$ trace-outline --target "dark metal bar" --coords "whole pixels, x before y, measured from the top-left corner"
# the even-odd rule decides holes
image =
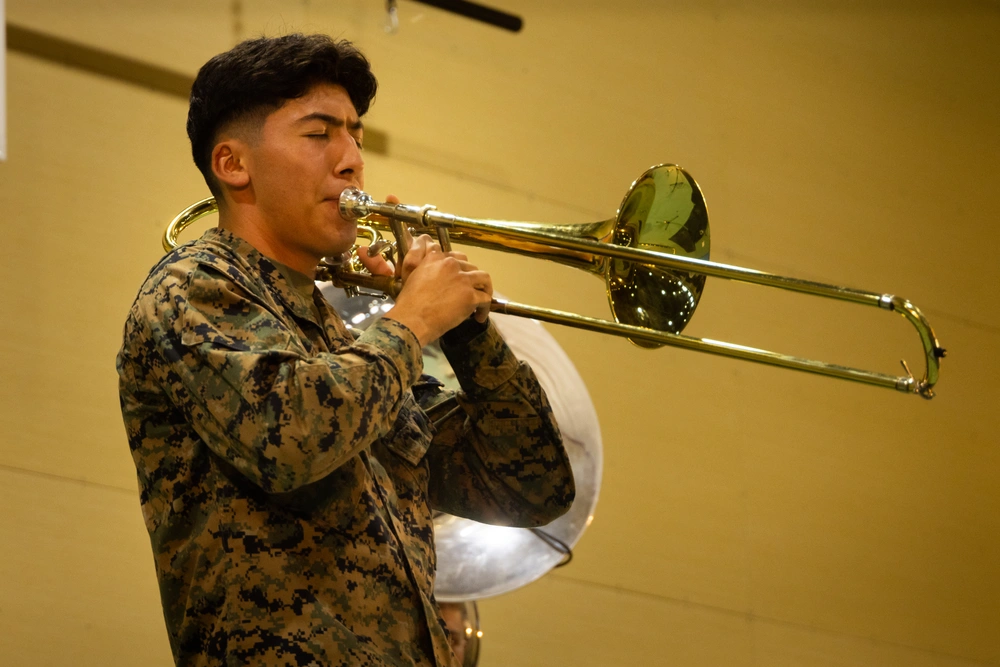
[[[519,32],[523,26],[522,17],[477,3],[464,0],[414,0],[414,1],[447,11],[503,29],[513,32]]]

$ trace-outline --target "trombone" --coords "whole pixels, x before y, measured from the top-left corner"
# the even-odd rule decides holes
[[[613,321],[494,299],[492,311],[624,337],[641,347],[654,348],[667,345],[853,381],[933,398],[939,371],[939,360],[946,355],[927,320],[917,307],[901,297],[793,278],[709,261],[710,241],[707,209],[702,191],[687,171],[675,165],[663,164],[648,169],[630,186],[615,217],[601,222],[563,225],[471,219],[440,212],[433,207],[377,202],[360,190],[348,188],[341,194],[339,205],[342,218],[360,222],[359,233],[370,237],[369,251],[396,252],[400,261],[406,253],[406,231],[435,234],[445,250],[452,242],[529,255],[585,270],[605,279]],[[871,306],[900,314],[914,326],[920,336],[925,358],[925,373],[918,382],[903,360],[904,376],[896,376],[777,353],[735,344],[680,334],[697,307],[707,276],[762,285]],[[329,280],[353,293],[365,288],[395,297],[401,286],[398,279],[364,273],[356,256],[323,260],[317,271],[317,280]],[[162,237],[165,251],[176,247],[179,231],[196,220],[217,210],[211,197],[186,209],[169,224]],[[380,235],[390,231],[397,240],[390,245]]]

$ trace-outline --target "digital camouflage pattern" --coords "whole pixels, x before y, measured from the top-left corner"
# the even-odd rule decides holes
[[[420,343],[407,327],[384,317],[355,339],[310,280],[303,283],[230,233],[213,228],[199,240],[172,251],[151,271],[129,314],[117,363],[124,422],[137,471],[143,516],[151,538],[168,632],[175,659],[180,665],[452,665],[454,660],[433,596],[435,562],[432,509],[487,522],[529,526],[546,524],[568,509],[574,496],[572,473],[548,401],[530,369],[516,360],[493,327],[462,326],[442,345],[464,389],[456,395],[422,374]]]

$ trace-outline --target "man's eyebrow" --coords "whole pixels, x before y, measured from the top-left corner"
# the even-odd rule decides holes
[[[345,125],[344,119],[324,113],[315,112],[298,119],[297,123],[300,124],[314,120],[319,120],[335,127],[340,127]],[[359,131],[364,129],[363,122],[359,119],[347,126],[350,131]]]

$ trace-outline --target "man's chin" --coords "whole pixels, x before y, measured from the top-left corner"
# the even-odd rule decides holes
[[[336,254],[349,250],[356,244],[357,232],[357,225],[354,221],[349,222],[341,219],[338,214],[329,218],[317,229],[322,235],[322,239],[316,239],[321,241],[324,248],[332,254]]]

